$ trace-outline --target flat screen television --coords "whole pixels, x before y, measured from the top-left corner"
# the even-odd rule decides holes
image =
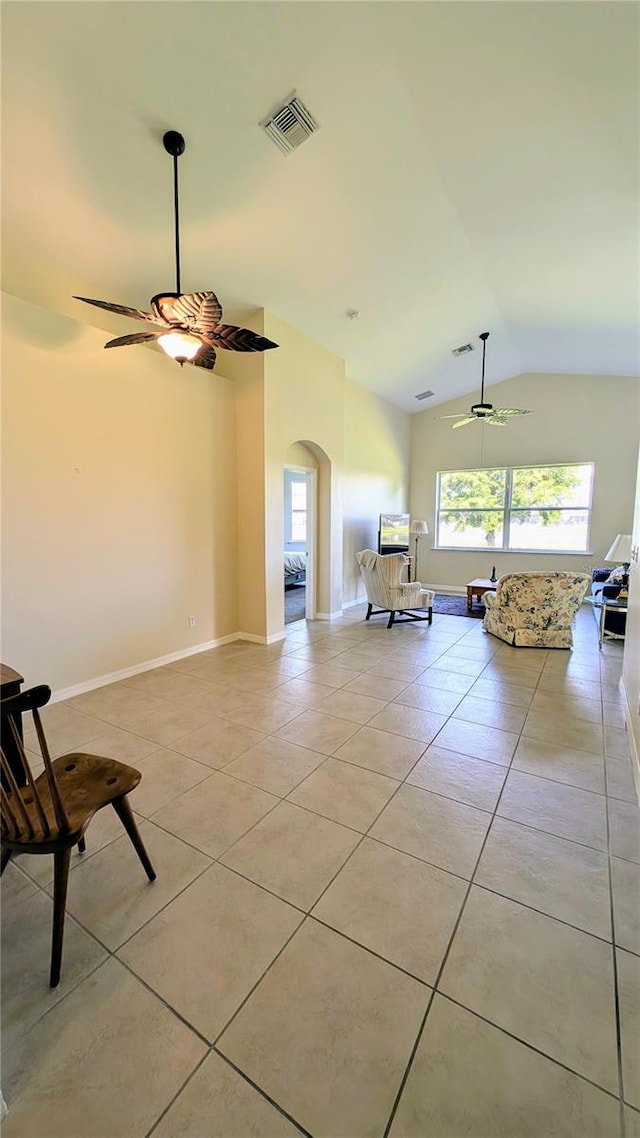
[[[378,551],[381,555],[400,552],[407,553],[409,549],[410,514],[381,514],[379,520]]]

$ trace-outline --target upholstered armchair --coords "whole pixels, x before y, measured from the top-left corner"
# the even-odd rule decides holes
[[[499,579],[495,593],[485,593],[484,599],[486,611],[483,621],[483,629],[513,645],[550,648],[571,648],[573,643],[571,625],[590,584],[590,575],[564,572],[535,572],[507,574]]]
[[[426,620],[432,624],[434,592],[423,588],[420,582],[401,582],[401,575],[407,561],[402,553],[382,556],[369,549],[357,553],[357,560],[366,588],[368,604],[366,620],[370,619],[371,615],[389,614],[388,629],[396,622],[412,620]],[[426,616],[409,610],[427,610]],[[374,612],[374,605],[378,611]]]

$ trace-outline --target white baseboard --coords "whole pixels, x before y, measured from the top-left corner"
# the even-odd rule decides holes
[[[367,603],[366,595],[355,599],[344,604],[343,603],[342,610],[343,612],[353,607],[359,606]]]
[[[101,687],[191,656],[234,641],[245,638],[243,634],[235,633],[150,660],[107,674],[102,675],[80,683],[53,692],[50,702],[55,703],[96,689]]]
[[[317,612],[314,619],[317,620],[329,621],[331,620],[338,619],[342,614],[342,609],[332,613],[327,613]]]
[[[233,639],[237,639],[267,646],[282,641],[285,636],[284,630],[282,633],[278,633],[267,636],[263,636],[242,632],[238,633]]]
[[[637,798],[640,803],[640,757],[632,724],[633,722],[631,709],[629,704],[625,687],[621,679],[619,685],[622,692],[623,700],[623,707],[627,737],[628,739],[631,757],[631,763]]]

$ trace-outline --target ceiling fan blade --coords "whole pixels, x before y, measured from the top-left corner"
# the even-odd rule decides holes
[[[508,420],[497,416],[490,415],[484,417],[483,421],[490,425],[499,426],[503,427],[507,425]]]
[[[216,353],[213,347],[205,344],[203,347],[192,360],[187,361],[194,366],[204,368],[208,370],[213,370],[216,360]]]
[[[208,332],[218,327],[222,317],[222,307],[215,294],[211,291],[177,295],[173,294],[158,294],[151,299],[152,310],[168,323],[196,333]]]
[[[259,352],[278,347],[274,342],[248,329],[237,326],[221,324],[214,330],[207,333],[208,338],[218,346],[223,349],[240,352]]]
[[[439,416],[438,418],[443,420],[447,419],[466,418],[468,413],[458,413],[458,414]]]
[[[456,422],[452,424],[452,430],[474,422],[478,420],[478,417],[474,415],[470,416],[467,416]]]
[[[136,319],[157,323],[155,316],[151,313],[145,312],[135,308],[114,303],[77,296],[72,298],[108,311]]]
[[[528,410],[517,409],[509,408],[495,408],[494,414],[502,416],[507,416],[522,415],[532,413]]]
[[[110,348],[118,346],[124,346],[137,344],[155,340],[160,333],[131,333],[108,341],[103,347]]]

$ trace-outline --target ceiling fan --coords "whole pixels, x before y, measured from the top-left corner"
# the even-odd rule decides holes
[[[215,364],[217,348],[240,352],[259,352],[278,347],[276,343],[246,328],[222,323],[222,307],[214,292],[206,290],[182,295],[180,281],[179,203],[178,190],[178,157],[185,151],[185,139],[177,131],[167,131],[163,137],[164,148],[173,157],[174,171],[174,211],[175,235],[176,291],[156,294],[150,301],[151,312],[110,302],[75,296],[74,298],[102,309],[160,326],[160,330],[127,334],[108,341],[105,348],[138,344],[156,340],[166,353],[182,365],[186,362],[212,371]]]
[[[526,410],[510,408],[493,408],[493,404],[484,402],[485,361],[486,347],[486,342],[490,334],[489,332],[483,332],[479,336],[483,343],[481,394],[481,401],[477,404],[472,405],[469,413],[441,416],[440,419],[454,419],[459,420],[451,425],[455,429],[478,420],[495,426],[505,426],[513,416],[531,413]]]

